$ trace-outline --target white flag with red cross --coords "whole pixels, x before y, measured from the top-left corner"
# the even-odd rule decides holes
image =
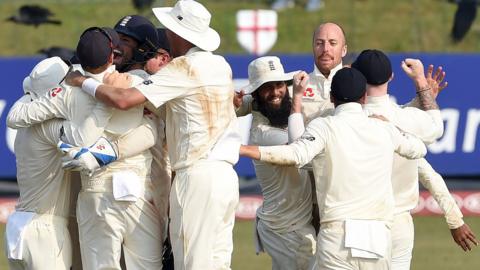
[[[251,54],[262,55],[266,54],[274,45],[277,39],[277,15],[276,11],[270,10],[241,10],[237,12],[237,39],[241,46]]]

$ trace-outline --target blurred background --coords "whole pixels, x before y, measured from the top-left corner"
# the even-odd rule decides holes
[[[406,57],[418,57],[426,64],[442,65],[446,72],[449,85],[438,99],[445,122],[445,135],[429,149],[428,159],[436,170],[443,175],[472,229],[480,236],[480,147],[478,131],[480,124],[480,91],[477,79],[480,75],[480,20],[476,19],[478,1],[415,0],[206,0],[201,2],[212,12],[211,26],[219,32],[223,40],[217,53],[226,57],[233,69],[236,88],[246,84],[248,63],[260,54],[276,55],[280,57],[287,71],[302,69],[310,72],[313,68],[311,45],[313,31],[321,22],[334,21],[345,29],[349,53],[343,63],[349,64],[359,52],[368,48],[384,50],[391,58],[395,75],[391,90],[399,103],[405,103],[414,96],[414,87],[400,68],[400,62]],[[83,30],[91,26],[113,26],[123,16],[131,14],[145,15],[158,26],[150,7],[175,5],[174,0],[48,0],[37,1],[15,0],[0,0],[0,73],[2,84],[0,92],[0,221],[4,223],[14,204],[18,193],[15,176],[15,159],[13,152],[14,131],[6,127],[5,118],[11,105],[23,94],[22,81],[36,63],[47,56],[60,55],[67,57],[71,55]],[[466,254],[454,243],[437,205],[423,188],[415,221],[416,236],[412,269],[480,269],[480,248]],[[255,210],[261,202],[261,192],[250,160],[241,159],[237,167],[241,182],[242,202],[238,209],[232,269],[270,269],[271,265],[267,254],[255,255],[252,218]],[[267,25],[261,25],[261,21],[249,22],[244,27],[236,15],[239,10],[276,10],[274,17],[267,20]],[[5,257],[0,255],[0,269],[6,269]],[[261,52],[251,49],[266,44]],[[4,225],[0,224],[0,233],[3,237]]]

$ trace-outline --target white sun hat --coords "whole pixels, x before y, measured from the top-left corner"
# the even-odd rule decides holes
[[[246,94],[251,94],[256,90],[263,84],[267,82],[282,81],[289,81],[293,80],[293,76],[300,71],[296,71],[285,73],[284,69],[281,63],[279,58],[274,56],[264,56],[266,57],[261,57],[254,60],[249,64],[248,69],[249,84],[241,89]]]
[[[23,84],[23,88],[26,95],[28,93],[36,95],[35,97],[41,96],[45,94],[51,89],[57,86],[65,76],[67,73],[69,68],[61,58],[57,57],[52,57],[43,60],[36,65],[32,70],[29,76],[25,77]]]
[[[174,7],[153,8],[152,10],[154,14],[163,26],[196,46],[206,51],[214,51],[220,46],[220,36],[215,30],[209,27],[211,18],[210,12],[201,4],[192,0],[181,0],[176,3]]]

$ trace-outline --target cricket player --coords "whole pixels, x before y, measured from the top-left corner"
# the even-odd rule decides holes
[[[263,204],[257,209],[256,238],[258,243],[257,252],[266,251],[272,259],[272,269],[314,269],[316,261],[316,236],[312,221],[312,191],[307,172],[292,166],[279,166],[260,161],[254,161],[257,178],[262,188]],[[244,91],[251,94],[253,98],[252,125],[250,132],[250,143],[263,146],[284,145],[288,143],[288,133],[287,128],[291,105],[291,101],[287,85],[292,83],[294,72],[286,73],[278,57],[267,56],[258,58],[250,63],[248,72],[250,84],[243,88]]]
[[[42,124],[19,129],[17,133],[14,146],[17,164],[17,180],[20,193],[15,212],[9,216],[6,227],[6,250],[10,269],[70,269],[72,259],[70,237],[67,227],[69,207],[69,189],[70,183],[69,174],[64,172],[61,168],[61,154],[57,150],[56,145],[61,134],[61,130],[64,123],[60,120],[52,120]],[[23,82],[24,91],[26,95],[18,101],[25,103],[44,95],[58,84],[67,73],[68,67],[58,56],[44,60],[37,64]]]
[[[316,118],[309,123],[302,137],[289,145],[264,147],[250,146],[242,146],[241,154],[256,159],[277,164],[302,166],[311,161],[315,176],[321,225],[317,244],[320,269],[390,269],[391,240],[390,229],[393,219],[394,202],[391,182],[390,182],[394,151],[408,158],[418,158],[426,155],[426,148],[422,141],[398,130],[392,124],[367,117],[361,106],[366,97],[366,79],[359,71],[349,68],[343,68],[334,75],[332,83],[331,98],[335,106],[335,115],[324,118]],[[294,78],[294,85],[306,86],[308,78],[307,73],[301,73]],[[324,158],[319,159],[318,154],[324,151]],[[371,193],[373,185],[377,192]]]
[[[120,250],[123,245],[127,269],[152,269],[161,268],[161,249],[163,243],[160,238],[160,227],[158,214],[152,202],[150,175],[151,154],[147,149],[154,144],[156,137],[155,125],[143,117],[143,107],[139,106],[128,111],[115,111],[106,125],[104,135],[106,139],[94,145],[90,150],[112,149],[108,140],[114,141],[123,134],[127,133],[146,121],[150,127],[153,140],[144,139],[151,142],[141,154],[115,162],[96,171],[90,177],[87,173],[82,175],[82,190],[79,196],[77,208],[77,217],[79,225],[83,269],[94,269],[105,267],[113,269],[120,269]],[[77,49],[77,55],[86,74],[100,81],[106,72],[112,72],[115,67],[111,65],[113,57],[113,46],[119,40],[114,30],[107,32],[97,28],[89,28],[82,34]],[[45,106],[45,110],[56,117],[63,117],[73,122],[82,119],[84,113],[97,102],[81,91],[65,88],[71,91],[61,91]],[[106,163],[115,159],[111,157]]]
[[[376,50],[364,50],[351,65],[362,72],[367,79],[367,100],[364,109],[372,113],[382,115],[399,128],[417,136],[427,143],[431,143],[443,134],[443,122],[430,85],[428,79],[435,81],[442,72],[438,71],[432,79],[433,66],[429,67],[427,78],[425,77],[423,64],[419,60],[407,59],[402,63],[402,67],[406,73],[415,83],[420,106],[423,110],[411,107],[401,107],[389,99],[388,90],[388,83],[393,77],[390,60],[383,52]],[[392,176],[392,182],[395,199],[395,214],[392,232],[393,247],[392,252],[392,269],[410,269],[414,239],[414,231],[413,222],[410,211],[414,209],[418,202],[418,181],[423,182],[435,198],[447,198],[448,202],[442,204],[443,199],[439,203],[445,207],[444,211],[451,229],[457,229],[464,225],[461,213],[442,181],[430,181],[437,179],[434,172],[427,173],[434,169],[424,160],[408,160],[395,154]],[[418,178],[420,170],[423,177]],[[469,231],[467,227],[462,228]]]
[[[218,33],[209,27],[211,15],[205,7],[196,1],[178,1],[173,8],[153,8],[154,14],[165,27],[173,58],[170,63],[137,87],[125,89],[92,82],[77,73],[71,74],[68,78],[68,82],[78,86],[82,85],[82,89],[104,102],[120,109],[128,109],[149,100],[156,108],[166,104],[166,135],[172,169],[176,173],[170,197],[170,210],[171,220],[170,233],[175,260],[175,269],[230,269],[232,247],[232,237],[235,209],[238,203],[238,178],[232,166],[237,162],[240,142],[237,122],[232,102],[233,96],[233,88],[231,68],[223,57],[210,53],[218,48],[220,41]],[[119,76],[119,80],[126,79]]]
[[[314,61],[314,69],[309,75],[309,81],[302,98],[302,112],[304,119],[308,122],[319,116],[326,116],[331,114],[334,108],[333,104],[330,100],[330,90],[332,79],[336,72],[343,67],[342,59],[347,53],[347,47],[345,33],[339,24],[328,22],[319,25],[314,32],[313,37],[312,45]],[[251,97],[241,92],[235,95],[235,99],[234,103],[237,109],[237,116],[242,116],[251,112]]]

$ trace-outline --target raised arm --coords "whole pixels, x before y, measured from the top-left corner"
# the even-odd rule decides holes
[[[416,91],[417,95],[414,101],[410,105],[417,103],[419,109],[425,111],[427,115],[423,115],[417,112],[413,119],[417,119],[414,121],[422,121],[421,124],[414,125],[421,128],[418,130],[409,131],[423,140],[427,143],[431,143],[442,136],[444,127],[438,104],[436,102],[436,97],[441,90],[447,86],[447,83],[442,84],[442,82],[445,77],[445,73],[440,66],[432,77],[433,69],[433,65],[430,65],[427,72],[427,76],[425,76],[422,62],[417,59],[407,59],[402,62],[402,67],[406,73],[413,81],[416,87]],[[413,108],[404,107],[405,111],[415,113]]]
[[[293,87],[292,104],[291,111],[290,115],[288,119],[288,140],[290,144],[297,139],[301,137],[305,130],[304,121],[302,113],[302,104],[303,94],[306,88],[309,78],[308,73],[302,71],[294,75],[293,82]]]
[[[435,97],[432,92],[432,89],[429,84],[426,77],[425,77],[423,64],[420,60],[416,59],[406,58],[402,63],[402,68],[405,72],[412,80],[414,82],[419,103],[420,107],[425,110],[437,110],[440,108],[436,102]]]

